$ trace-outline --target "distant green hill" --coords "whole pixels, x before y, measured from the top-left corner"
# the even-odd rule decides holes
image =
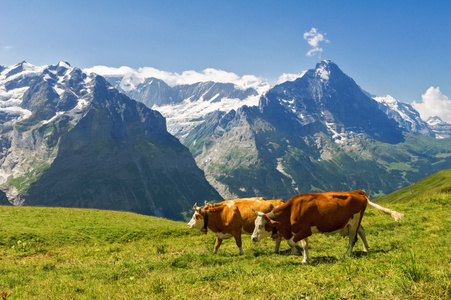
[[[374,201],[382,203],[402,203],[407,202],[415,198],[424,197],[439,193],[447,193],[451,192],[451,169],[447,169],[438,172],[419,181],[409,186],[378,198]]]

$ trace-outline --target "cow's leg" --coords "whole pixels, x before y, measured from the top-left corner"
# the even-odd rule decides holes
[[[368,252],[369,251],[369,247],[367,242],[365,232],[362,226],[359,226],[358,233],[358,234],[362,240],[363,244],[363,250],[364,252]]]
[[[292,249],[292,254],[299,255],[299,253],[296,247],[295,247],[297,242],[300,240],[304,248],[304,244],[302,241],[303,240],[308,238],[312,233],[310,228],[307,228],[307,229],[299,231],[294,235],[291,238],[288,242],[288,243]],[[308,251],[307,253],[307,258],[308,256]],[[305,244],[306,245],[307,245],[307,241]],[[304,250],[304,254],[305,256],[305,252]]]
[[[234,234],[234,237],[237,245],[239,249],[240,255],[243,255],[244,253],[242,248],[241,233],[237,234]]]
[[[275,254],[279,253],[280,246],[281,242],[281,238],[279,238],[275,240],[275,248],[273,253]]]
[[[301,240],[301,244],[303,248],[304,252],[304,256],[302,262],[302,264],[307,264],[309,259],[308,248],[308,238],[304,238],[306,239]]]
[[[217,236],[216,241],[214,246],[214,250],[213,254],[216,254],[219,248],[222,243],[223,239],[221,239],[218,237]]]
[[[344,253],[344,258],[346,258],[351,252],[357,240],[357,233],[358,229],[360,226],[359,222],[356,227],[354,224],[349,226],[349,242],[347,250],[345,254]]]
[[[288,245],[291,247],[292,253],[294,255],[299,255],[299,253],[296,247],[296,243],[294,241],[294,236],[295,238],[294,234],[289,240],[287,240]]]

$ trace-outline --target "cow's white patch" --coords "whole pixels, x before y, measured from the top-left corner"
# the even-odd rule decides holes
[[[254,223],[255,227],[253,232],[251,238],[253,241],[258,242],[262,239],[266,232],[265,227],[266,221],[265,214],[261,212],[257,212],[257,216],[255,221]]]
[[[199,229],[199,230],[203,228],[204,226],[204,220],[200,214],[196,212],[195,211],[192,218],[187,225],[189,229]]]

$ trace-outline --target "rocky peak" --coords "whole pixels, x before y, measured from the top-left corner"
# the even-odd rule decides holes
[[[318,63],[315,69],[308,70],[305,75],[293,81],[289,81],[276,86],[262,97],[260,103],[261,110],[270,115],[274,116],[274,111],[279,111],[279,121],[286,120],[294,120],[292,128],[298,127],[304,135],[308,124],[313,131],[326,130],[330,136],[338,136],[352,132],[357,133],[365,133],[377,139],[387,138],[393,142],[402,138],[401,132],[396,123],[388,118],[379,108],[377,102],[366,95],[352,78],[343,73],[338,66],[330,61],[323,61]]]

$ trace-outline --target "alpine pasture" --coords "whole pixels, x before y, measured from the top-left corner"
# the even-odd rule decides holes
[[[451,170],[445,170],[402,190],[374,201],[404,214],[404,218],[399,222],[368,206],[362,221],[371,251],[365,254],[359,241],[348,259],[342,259],[348,241],[338,236],[313,235],[309,240],[312,258],[308,265],[301,265],[302,256],[292,256],[286,241],[282,241],[281,254],[272,254],[274,243],[269,238],[259,243],[252,243],[249,236],[243,235],[243,255],[239,256],[233,239],[225,240],[216,255],[212,255],[215,236],[210,232],[206,235],[200,235],[198,230],[188,230],[186,223],[122,212],[80,209],[0,206],[0,299],[364,299],[449,299],[451,287],[451,193]]]

